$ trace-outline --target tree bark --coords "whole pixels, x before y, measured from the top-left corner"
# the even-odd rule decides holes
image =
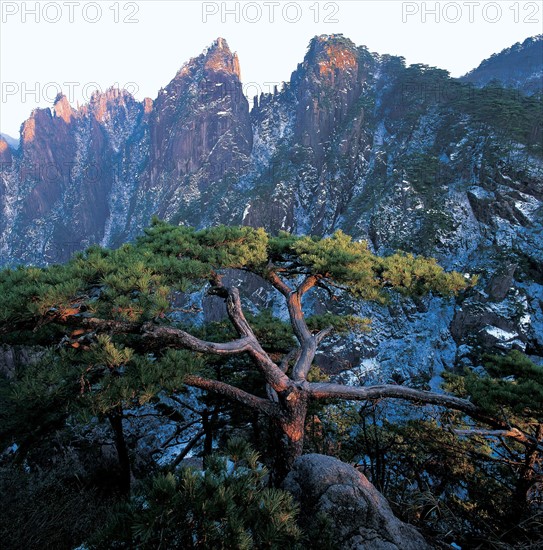
[[[202,414],[202,423],[204,434],[203,455],[204,459],[211,455],[213,451],[213,439],[217,421],[217,410],[209,411],[209,409],[205,409]]]
[[[305,431],[305,422],[307,414],[309,399],[309,394],[306,389],[294,387],[278,395],[283,413],[272,419],[272,426],[274,427],[276,442],[274,446],[274,459],[271,474],[271,485],[279,486],[291,470],[296,459],[302,455]]]
[[[126,496],[130,496],[131,486],[131,467],[128,449],[126,442],[122,423],[123,417],[122,410],[116,410],[108,415],[109,420],[114,434],[114,440],[119,462],[120,472],[119,486],[122,494]]]

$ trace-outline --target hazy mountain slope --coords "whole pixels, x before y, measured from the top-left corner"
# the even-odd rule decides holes
[[[19,146],[19,140],[12,137],[6,134],[0,133],[0,139],[4,140],[12,149],[17,149]]]
[[[496,81],[508,88],[514,88],[526,94],[532,94],[543,91],[543,34],[528,38],[522,43],[518,43],[498,53],[483,61],[479,66],[463,76],[461,80],[472,83],[478,86],[484,86],[492,81]]]

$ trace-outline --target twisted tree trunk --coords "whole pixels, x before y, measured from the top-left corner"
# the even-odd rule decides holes
[[[295,387],[278,396],[282,412],[272,420],[277,435],[271,478],[272,485],[279,486],[292,468],[295,460],[302,455],[305,431],[305,423],[309,401],[309,392],[305,389],[300,389]]]

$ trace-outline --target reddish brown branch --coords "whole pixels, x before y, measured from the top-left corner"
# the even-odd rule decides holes
[[[285,296],[291,323],[294,333],[300,344],[300,351],[293,369],[293,374],[292,378],[296,381],[305,380],[314,358],[318,344],[327,333],[326,328],[320,336],[315,337],[309,329],[305,320],[302,307],[302,299],[303,295],[316,285],[321,278],[319,275],[308,275],[295,291],[289,288],[276,273],[276,272],[270,269],[266,275],[271,284]]]
[[[208,293],[223,297],[226,303],[227,312],[230,320],[238,332],[240,336],[250,336],[254,337],[254,334],[244,315],[243,310],[241,305],[241,301],[238,288],[232,287],[227,287],[223,285],[221,276],[214,274],[214,276],[211,280],[212,288]]]
[[[315,340],[316,338],[317,345],[324,339],[332,332],[333,332],[334,328],[333,326],[328,326],[315,335]]]
[[[256,339],[252,340],[252,346],[249,351],[260,370],[264,373],[266,381],[276,392],[284,391],[289,386],[291,381],[286,375],[262,348]]]
[[[195,337],[184,331],[173,327],[155,325],[152,323],[145,323],[142,328],[142,340],[154,346],[178,348],[186,348],[203,353],[210,353],[220,355],[228,355],[241,353],[250,351],[252,348],[252,339],[245,337],[225,343],[218,343],[205,341]]]
[[[277,290],[287,298],[293,292],[291,288],[277,275],[276,271],[271,268],[265,273],[265,279],[269,281],[272,285]]]
[[[322,277],[318,275],[308,275],[300,285],[297,290],[297,292],[300,298],[312,288],[316,286]]]
[[[268,400],[253,395],[241,389],[219,381],[207,379],[196,375],[187,375],[184,380],[187,385],[216,393],[222,395],[259,411],[270,416],[275,416],[279,414],[279,407]]]
[[[419,390],[399,385],[384,385],[360,387],[329,383],[309,383],[310,396],[314,399],[374,400],[388,398],[402,399],[422,404],[431,404],[462,412],[474,420],[482,422],[502,431],[502,435],[505,435],[526,446],[541,445],[537,439],[504,421],[491,417],[470,401],[458,397]]]
[[[299,356],[293,369],[293,374],[292,376],[293,380],[298,381],[305,380],[310,369],[316,352],[317,344],[316,338],[310,334],[309,338],[305,339]]]

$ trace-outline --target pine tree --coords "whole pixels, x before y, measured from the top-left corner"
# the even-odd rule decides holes
[[[239,403],[268,418],[277,433],[276,455],[272,475],[278,484],[302,451],[305,421],[309,403],[329,399],[368,400],[388,397],[447,406],[501,427],[500,421],[465,399],[394,385],[355,388],[326,382],[307,380],[319,342],[343,324],[365,326],[364,320],[328,318],[329,326],[304,318],[303,299],[312,290],[333,298],[345,293],[361,299],[386,302],[391,291],[417,297],[432,292],[450,297],[474,283],[458,273],[445,273],[434,260],[401,253],[382,258],[371,253],[365,242],[355,242],[340,231],[327,238],[293,236],[284,232],[272,237],[260,229],[219,226],[201,231],[171,225],[155,220],[143,237],[114,251],[93,247],[74,256],[67,264],[42,268],[20,268],[0,273],[0,329],[9,340],[53,344],[70,349],[71,361],[86,372],[78,372],[86,399],[100,414],[119,416],[123,408],[146,399],[162,389],[177,390],[181,384],[203,389]],[[223,274],[228,268],[252,273],[283,296],[288,307],[292,337],[286,333],[279,350],[273,351],[266,341],[265,331],[244,314],[238,288],[223,284]],[[207,285],[208,293],[224,299],[231,326],[231,338],[221,341],[203,339],[174,320],[171,314],[174,293],[192,290]],[[247,358],[260,376],[259,388],[249,391],[239,386],[234,375],[228,380],[218,377],[211,358]],[[184,354],[172,356],[168,349],[187,350]]]

